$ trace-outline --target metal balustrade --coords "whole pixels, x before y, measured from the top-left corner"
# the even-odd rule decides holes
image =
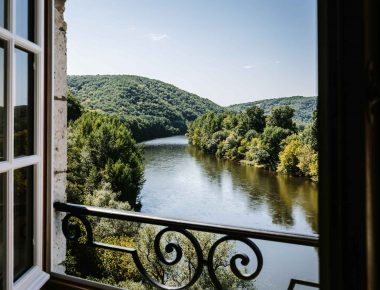
[[[207,271],[215,289],[223,289],[215,271],[214,262],[214,255],[219,245],[227,241],[238,241],[249,247],[256,259],[256,267],[250,274],[242,273],[237,264],[239,260],[242,266],[247,266],[251,259],[246,253],[236,253],[230,259],[230,267],[233,274],[238,278],[244,280],[254,280],[261,272],[264,262],[264,258],[259,248],[253,240],[262,240],[314,247],[319,247],[318,235],[303,235],[251,229],[236,227],[216,225],[150,216],[139,213],[105,208],[65,203],[54,202],[55,211],[67,213],[62,222],[63,233],[66,238],[74,243],[78,243],[84,229],[85,244],[90,247],[98,248],[120,252],[131,255],[137,268],[146,281],[159,289],[188,289],[197,282],[203,271]],[[154,250],[160,263],[170,266],[174,266],[182,259],[184,252],[180,244],[169,242],[165,245],[165,252],[174,254],[174,258],[170,259],[165,256],[161,249],[161,245],[164,234],[170,232],[177,233],[187,238],[196,253],[197,265],[193,275],[188,280],[186,284],[176,287],[165,285],[151,277],[141,261],[137,249],[102,243],[95,240],[92,225],[87,217],[94,217],[161,226],[165,227],[156,234],[154,241]],[[206,255],[195,235],[191,231],[211,233],[221,235],[212,245]],[[320,284],[291,278],[288,289],[294,289],[296,285],[301,285],[318,288]],[[69,221],[76,218],[76,222]]]

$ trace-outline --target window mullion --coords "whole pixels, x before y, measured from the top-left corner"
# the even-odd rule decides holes
[[[6,278],[6,289],[9,290],[13,289],[14,250],[14,179],[13,168],[8,172],[7,193],[7,234],[6,269],[7,273]],[[9,72],[7,80],[8,114],[8,128],[7,132],[8,136],[7,156],[8,160],[12,167],[14,156],[14,102],[15,98],[14,94],[15,90],[15,85],[14,78],[15,80],[14,57],[14,40],[12,36],[8,43],[7,68],[8,72]],[[11,2],[9,6],[12,6]]]
[[[44,108],[43,100],[44,84],[44,53],[43,49],[44,45],[44,27],[43,23],[44,7],[42,0],[37,0],[35,3],[36,6],[35,11],[35,26],[36,42],[39,47],[40,51],[35,54],[35,70],[36,68],[35,76],[36,90],[35,94],[36,98],[35,111],[36,120],[35,125],[35,132],[36,136],[35,143],[36,153],[39,158],[39,162],[35,168],[35,209],[36,211],[34,215],[35,221],[35,231],[34,235],[35,241],[35,265],[42,267],[42,239],[43,235],[42,230],[43,218],[42,214],[43,200],[43,189],[42,176],[44,163],[42,162],[44,142],[43,136]]]
[[[14,188],[13,184],[14,178],[13,170],[10,170],[7,175],[7,215],[7,228],[6,257],[6,277],[5,275],[6,283],[6,289],[9,290],[13,289],[13,278],[14,272],[13,274],[14,262],[14,250],[13,252],[14,244],[14,231],[13,227],[14,221],[14,208],[13,204],[14,196]]]
[[[42,267],[42,225],[43,219],[42,215],[43,197],[43,186],[42,182],[43,166],[42,157],[44,144],[43,139],[43,123],[44,119],[43,109],[44,111],[43,102],[43,61],[44,57],[42,52],[35,55],[35,75],[36,79],[35,98],[35,114],[36,118],[35,123],[35,152],[37,155],[39,160],[37,165],[35,167],[35,208],[35,215],[34,213],[35,223],[34,235],[35,243],[35,265]]]

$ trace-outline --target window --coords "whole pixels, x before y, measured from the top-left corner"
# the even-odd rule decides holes
[[[52,237],[53,241],[54,239],[58,240],[55,234],[59,235],[61,231],[62,223],[66,224],[66,222],[62,222],[63,218],[63,217],[58,220],[58,226],[54,227],[52,231]],[[52,197],[53,201],[58,201],[64,193],[64,189],[60,188],[60,190],[57,190],[55,195]],[[149,35],[148,39],[146,40],[157,41],[163,37],[163,39],[165,39],[165,35]],[[92,256],[87,260],[81,260],[85,262],[81,264],[86,268],[87,272],[90,267],[90,266],[91,265],[87,264],[96,259],[90,259],[94,257]],[[281,211],[285,214],[280,215],[282,214],[277,215],[279,220],[281,219],[285,220],[289,215],[289,211],[285,210]],[[55,262],[57,266],[62,265],[66,265],[69,263],[63,263],[61,262],[65,260],[63,259],[53,259],[53,263]],[[55,219],[62,210],[63,209],[60,210],[56,205],[55,209],[55,213],[54,211],[52,219]],[[111,31],[112,33],[111,29],[105,29],[105,34],[106,34],[104,39],[109,39],[106,37],[110,37]],[[68,23],[70,30],[68,30],[72,33],[75,29],[76,28],[73,29],[72,23],[71,23],[69,18],[66,19],[68,19]],[[53,246],[52,249],[52,255],[54,258],[57,254],[58,253],[54,251],[55,243],[54,241],[52,244]],[[56,269],[52,269],[52,276],[62,273],[63,272],[56,271],[54,270]],[[269,259],[268,260],[268,255],[264,255],[265,263],[266,263],[266,267],[268,267],[268,263]],[[87,56],[88,58],[88,54],[82,53],[81,59],[86,59]],[[93,40],[93,38],[92,34],[88,33],[86,35],[89,39]],[[55,94],[55,100],[56,100],[58,104],[58,98],[61,97],[57,94]],[[64,249],[64,248],[60,243],[59,248],[60,250]],[[110,21],[107,21],[107,27],[110,27]],[[57,30],[63,31],[59,25],[58,28],[56,27]],[[63,246],[64,245],[68,245],[67,244],[72,241],[68,241],[66,244],[64,240]],[[82,19],[81,23],[84,23],[82,17],[78,17],[78,19]],[[312,272],[315,273],[316,278],[317,276],[317,270],[316,270]],[[62,279],[70,279],[73,277],[65,277]],[[56,42],[57,46],[62,44],[60,42]],[[66,10],[66,11],[66,17],[68,14],[69,9]],[[250,65],[247,65],[248,68],[242,68],[245,69],[250,69]],[[95,237],[95,241],[100,241],[100,239],[96,239],[98,237]],[[314,256],[317,256],[316,251],[313,252]],[[81,12],[77,12],[77,15],[83,14]],[[288,283],[290,282],[288,280],[283,283],[283,284]],[[83,40],[78,43],[83,43],[85,39],[81,39]],[[57,125],[55,130],[60,130]],[[70,55],[73,51],[68,50]],[[54,174],[57,174],[55,173],[60,171],[56,170],[58,171],[55,170]],[[161,184],[163,180],[166,180],[164,179],[160,179]],[[181,190],[183,188],[178,187],[178,190]],[[108,8],[104,7],[106,8],[100,11],[104,11]],[[313,243],[317,243],[317,241],[313,240]],[[74,3],[78,3],[80,2],[71,1]],[[58,186],[55,182],[54,187]],[[57,116],[55,114],[54,119],[55,120]],[[312,279],[313,281],[317,281],[317,279]],[[118,11],[123,11],[123,9],[120,10],[120,7]],[[58,147],[58,145],[55,145],[54,148]],[[317,265],[313,268],[317,269]],[[78,60],[77,64],[81,63]],[[96,1],[101,3],[103,2],[101,1]],[[79,248],[75,245],[73,247]],[[71,274],[68,272],[66,272],[66,274]],[[67,4],[71,3],[72,2],[67,2]],[[106,12],[110,13],[110,10]],[[63,54],[63,51],[61,51],[61,54]],[[101,64],[101,61],[97,62]],[[119,104],[118,107],[122,107]],[[56,162],[56,159],[54,159],[54,162]],[[61,177],[64,177],[63,173]],[[313,248],[309,250],[313,251]],[[60,55],[58,52],[57,56]],[[56,173],[58,174],[56,175],[60,174],[62,173]],[[80,251],[81,253],[85,251]],[[95,9],[91,9],[92,11]],[[115,27],[117,26],[113,26],[111,27]],[[92,50],[88,50],[86,51],[90,51]],[[304,267],[302,268],[306,268],[308,267]],[[86,9],[88,9],[87,6]],[[112,104],[115,105],[115,103]],[[65,256],[62,257],[65,258]],[[273,252],[275,251],[270,251]]]
[[[321,245],[320,249],[321,263],[321,284],[323,289],[365,289],[364,284],[367,278],[365,243],[364,239],[366,218],[365,213],[365,207],[361,205],[365,200],[364,190],[364,179],[366,173],[361,155],[364,151],[362,146],[364,130],[363,124],[364,120],[363,108],[366,103],[365,86],[362,81],[364,62],[362,58],[363,32],[369,30],[362,29],[362,24],[370,18],[373,25],[377,20],[377,9],[372,9],[371,13],[362,13],[362,3],[348,3],[321,0],[318,11],[319,23],[319,49],[320,57],[319,66],[321,105],[320,115],[321,119],[322,170],[321,211]],[[374,28],[370,39],[377,39],[379,34],[373,35],[377,32]],[[61,288],[53,287],[49,289],[70,289],[70,285],[66,287],[61,284]],[[3,178],[4,174],[0,174],[1,189],[4,184]],[[372,56],[377,56],[378,50],[373,49]],[[373,0],[368,2],[377,7],[377,2]],[[94,289],[93,285],[86,284],[88,288]],[[378,47],[373,42],[371,47]],[[375,210],[377,203],[372,203]],[[376,243],[373,247],[377,250]],[[73,282],[72,287],[77,286]]]
[[[0,0],[0,191],[0,261],[0,289],[37,289],[48,279],[48,275],[42,271],[42,220],[43,142],[43,64],[44,57],[43,40],[43,0]]]

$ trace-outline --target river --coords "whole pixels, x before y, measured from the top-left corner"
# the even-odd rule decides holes
[[[289,177],[281,175],[258,168],[242,165],[226,160],[219,160],[200,151],[189,145],[184,135],[152,140],[144,143],[145,159],[145,182],[140,195],[142,207],[140,212],[165,217],[252,228],[304,234],[317,234],[318,204],[317,200],[318,188],[316,184],[304,178]],[[310,281],[318,283],[318,252],[315,248],[255,240],[264,257],[264,267],[256,282],[257,289],[286,289],[291,278]],[[244,246],[240,246],[238,250],[244,250]]]

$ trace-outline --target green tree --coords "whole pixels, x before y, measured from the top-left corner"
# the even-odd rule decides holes
[[[303,173],[301,168],[299,168],[299,158],[300,150],[302,146],[302,143],[295,137],[297,136],[289,136],[294,138],[287,142],[287,144],[284,149],[280,152],[279,157],[279,164],[277,170],[277,171],[282,173],[284,174],[296,176],[301,176]]]
[[[198,117],[210,111],[215,112],[222,112],[224,109],[209,100],[187,92],[180,89],[174,86],[160,81],[137,76],[123,75],[89,75],[85,76],[68,76],[68,87],[84,106],[86,110],[97,111],[109,114],[115,115],[120,119],[125,121],[135,140],[142,141],[155,138],[187,133],[187,122],[193,121]]]
[[[84,109],[80,102],[73,94],[69,89],[67,97],[67,114],[68,122],[74,121],[80,117],[84,111]]]
[[[246,113],[248,117],[249,125],[249,129],[252,130],[252,129],[259,133],[262,133],[265,127],[266,123],[264,112],[264,110],[259,107],[255,106],[252,106],[246,110]]]
[[[208,113],[198,118],[189,124],[187,136],[191,145],[201,149],[205,152],[213,154],[217,157],[241,162],[247,164],[258,166],[295,176],[306,176],[314,180],[318,179],[317,129],[316,114],[314,112],[311,124],[300,124],[298,133],[292,118],[295,111],[288,106],[281,106],[273,108],[272,113],[265,119],[264,111],[260,108],[253,106],[244,112],[238,113],[231,112],[217,113]]]
[[[87,112],[74,122],[69,130],[68,147],[68,195],[69,199],[75,202],[82,202],[85,195],[92,194],[94,190],[101,189],[104,183],[109,183],[113,192],[118,193],[119,200],[124,201],[128,201],[132,206],[136,205],[137,196],[144,181],[143,176],[144,167],[142,160],[142,153],[141,149],[132,138],[130,133],[122,121],[116,117],[94,112]]]
[[[294,111],[294,109],[288,106],[279,106],[273,108],[270,115],[267,118],[267,126],[276,127],[281,127],[281,128],[290,130],[294,132],[296,131],[296,125],[293,121]]]
[[[312,117],[312,122],[306,125],[305,129],[304,130],[301,134],[301,138],[304,142],[305,143],[311,146],[311,147],[314,151],[318,151],[317,128],[317,111],[314,111]]]
[[[296,135],[289,136],[285,141],[286,145],[279,155],[279,164],[277,170],[278,172],[295,176],[305,176],[315,181],[318,181],[318,154],[306,140],[304,139],[302,134],[298,136]]]
[[[269,155],[269,159],[266,165],[271,169],[274,170],[277,168],[277,164],[279,160],[279,153],[283,150],[284,145],[282,141],[287,137],[292,134],[292,130],[281,128],[283,127],[277,127],[267,126],[264,130],[263,134],[261,136],[261,140],[263,147]]]

